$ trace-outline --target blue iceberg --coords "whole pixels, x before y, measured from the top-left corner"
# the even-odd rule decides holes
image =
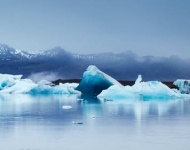
[[[80,83],[77,87],[76,90],[81,91],[82,95],[85,96],[90,96],[95,97],[103,91],[101,90],[104,90],[108,88],[113,85],[117,85],[119,87],[124,87],[119,82],[103,72],[99,70],[96,66],[90,65],[84,73],[82,79]]]
[[[173,83],[173,84],[177,86],[182,94],[190,94],[190,80],[178,79]]]

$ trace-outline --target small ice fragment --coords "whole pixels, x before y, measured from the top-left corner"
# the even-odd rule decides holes
[[[94,115],[92,117],[93,119],[98,117]]]
[[[61,109],[71,109],[72,107],[73,106],[65,105],[61,107],[63,108]]]
[[[87,103],[88,101],[87,100],[83,100],[82,103]]]
[[[73,124],[83,124],[83,122],[77,122],[73,121]]]
[[[104,102],[109,101],[114,101],[112,99],[108,99],[104,98],[104,100],[103,98]]]
[[[87,100],[83,99],[77,99],[79,102],[84,103],[89,102]]]
[[[85,99],[77,99],[77,101],[83,101]]]

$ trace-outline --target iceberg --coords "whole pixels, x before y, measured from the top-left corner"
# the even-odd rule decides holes
[[[63,84],[61,83],[58,85],[54,85],[50,82],[46,80],[42,80],[37,83],[36,83],[29,79],[21,79],[22,75],[16,75],[0,74],[0,93],[8,93],[13,94],[11,93],[26,94],[81,94],[81,92],[74,89],[79,85],[76,83],[67,83]]]
[[[142,77],[143,76],[139,75],[134,85],[132,86],[119,87],[116,85],[114,85],[110,87],[106,90],[103,90],[98,96],[98,98],[115,99],[129,99],[129,98],[146,100],[157,99],[165,99],[180,98],[185,96],[187,95],[182,95],[180,92],[175,89],[171,89],[164,84],[158,81],[154,81],[142,82]]]
[[[75,84],[71,83],[66,83],[64,84],[60,83],[60,84],[56,86],[44,85],[38,85],[26,92],[24,93],[33,94],[81,94],[81,92],[76,90],[75,89],[78,84],[76,82]]]
[[[1,90],[0,89],[0,93],[11,93],[9,94],[15,93],[19,94],[24,93],[26,93],[30,90],[36,86],[38,85],[36,84],[31,80],[29,79],[21,79],[19,80],[15,80],[13,85],[5,88]]]
[[[80,83],[67,83],[63,84],[55,85],[50,82],[46,80],[42,80],[36,83],[29,79],[22,79],[22,75],[18,75],[0,74],[0,93],[7,93],[12,94],[16,93],[21,94],[29,94],[33,95],[38,94],[42,94],[46,95],[51,94],[76,94],[93,98],[97,101],[97,97],[102,100],[102,98],[106,101],[111,101],[115,99],[140,99],[144,100],[159,99],[165,99],[186,98],[190,98],[190,80],[176,80],[173,84],[180,88],[179,90],[175,89],[171,89],[167,86],[161,82],[157,81],[151,81],[143,82],[140,74],[135,82],[134,86],[123,86],[116,80],[105,73],[101,71],[95,66],[91,65],[87,69],[83,74],[82,79]],[[82,99],[82,103],[87,101]]]
[[[190,94],[190,80],[178,79],[173,83],[173,84],[177,86],[178,87],[180,92],[183,94]]]
[[[82,80],[81,81],[79,85],[77,86],[76,90],[81,91],[83,96],[90,96],[95,97],[103,91],[101,90],[104,90],[108,88],[113,85],[117,85],[119,87],[124,87],[119,82],[103,72],[99,70],[96,66],[92,65],[91,64],[83,74]]]
[[[8,87],[9,87],[13,86],[16,82],[17,81],[21,79],[22,75],[14,75],[4,74],[0,74],[0,90],[2,90]]]

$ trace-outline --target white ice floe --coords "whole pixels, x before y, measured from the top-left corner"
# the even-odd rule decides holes
[[[51,82],[45,80],[39,81],[41,82],[36,83],[29,79],[21,79],[22,75],[14,75],[0,74],[0,93],[13,93],[32,94],[80,94],[82,93],[74,89],[79,85],[76,83],[66,83],[64,84],[60,83],[59,85],[55,85],[51,84]]]
[[[189,96],[185,94],[181,94],[178,90],[174,89],[171,89],[167,86],[161,82],[157,81],[154,81],[142,82],[142,78],[141,75],[139,75],[134,85],[132,86],[118,87],[120,86],[114,85],[112,86],[106,90],[102,91],[98,96],[98,98],[115,99],[141,99],[145,100],[156,99],[167,99],[188,97]]]
[[[64,105],[63,104],[62,109],[71,109],[73,107],[68,105]]]

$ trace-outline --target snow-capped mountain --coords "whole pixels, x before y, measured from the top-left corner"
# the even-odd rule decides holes
[[[16,61],[31,60],[29,61],[40,59],[51,59],[55,58],[58,59],[58,57],[62,57],[61,58],[65,57],[69,58],[68,57],[78,60],[83,61],[88,61],[97,62],[99,63],[103,61],[120,61],[123,59],[130,59],[130,58],[135,56],[135,54],[130,51],[127,51],[117,54],[109,52],[109,53],[90,54],[76,54],[65,51],[64,49],[60,47],[56,47],[52,49],[44,51],[41,51],[35,54],[24,51],[18,50],[3,44],[4,45],[0,45],[0,60],[5,61]],[[146,57],[141,59],[143,60],[144,59],[145,62]]]
[[[27,52],[23,51],[21,51],[17,49],[12,48],[6,45],[0,45],[0,60],[3,61],[9,61],[18,60],[16,61],[21,60],[27,60],[31,59],[32,55]]]
[[[190,79],[190,70],[189,66],[190,64],[190,60],[185,60],[181,59],[176,56],[167,57],[163,57],[145,56],[141,57],[130,51],[126,51],[121,53],[111,53],[89,54],[74,54],[67,51],[60,47],[56,47],[52,49],[44,51],[39,52],[34,54],[12,48],[6,45],[0,45],[0,73],[19,74],[23,74],[25,78],[32,73],[43,72],[55,72],[64,78],[81,78],[84,71],[89,65],[95,65],[103,71],[117,79],[126,80],[135,80],[138,74],[142,74],[145,80],[176,80],[177,78],[181,78]]]
[[[41,58],[55,58],[59,56],[67,55],[67,57],[72,57],[75,59],[83,60],[88,61],[105,60],[103,61],[110,60],[114,61],[121,60],[125,55],[127,56],[131,56],[132,52],[128,51],[124,52],[120,54],[116,54],[109,52],[109,53],[91,54],[76,54],[65,51],[64,49],[60,47],[56,47],[52,49],[35,53],[35,54],[24,51],[19,50],[8,46],[9,45],[0,45],[0,54],[1,60],[7,61],[12,60],[22,61],[23,60],[31,60]]]
[[[9,45],[1,44],[0,47],[0,60],[3,61],[26,61],[26,60],[30,61],[39,59],[56,58],[62,56],[66,56],[67,54],[67,57],[72,55],[70,54],[72,53],[67,52],[63,49],[60,47],[56,47],[52,49],[33,54],[25,51],[23,51],[16,49],[13,48],[8,46]]]

